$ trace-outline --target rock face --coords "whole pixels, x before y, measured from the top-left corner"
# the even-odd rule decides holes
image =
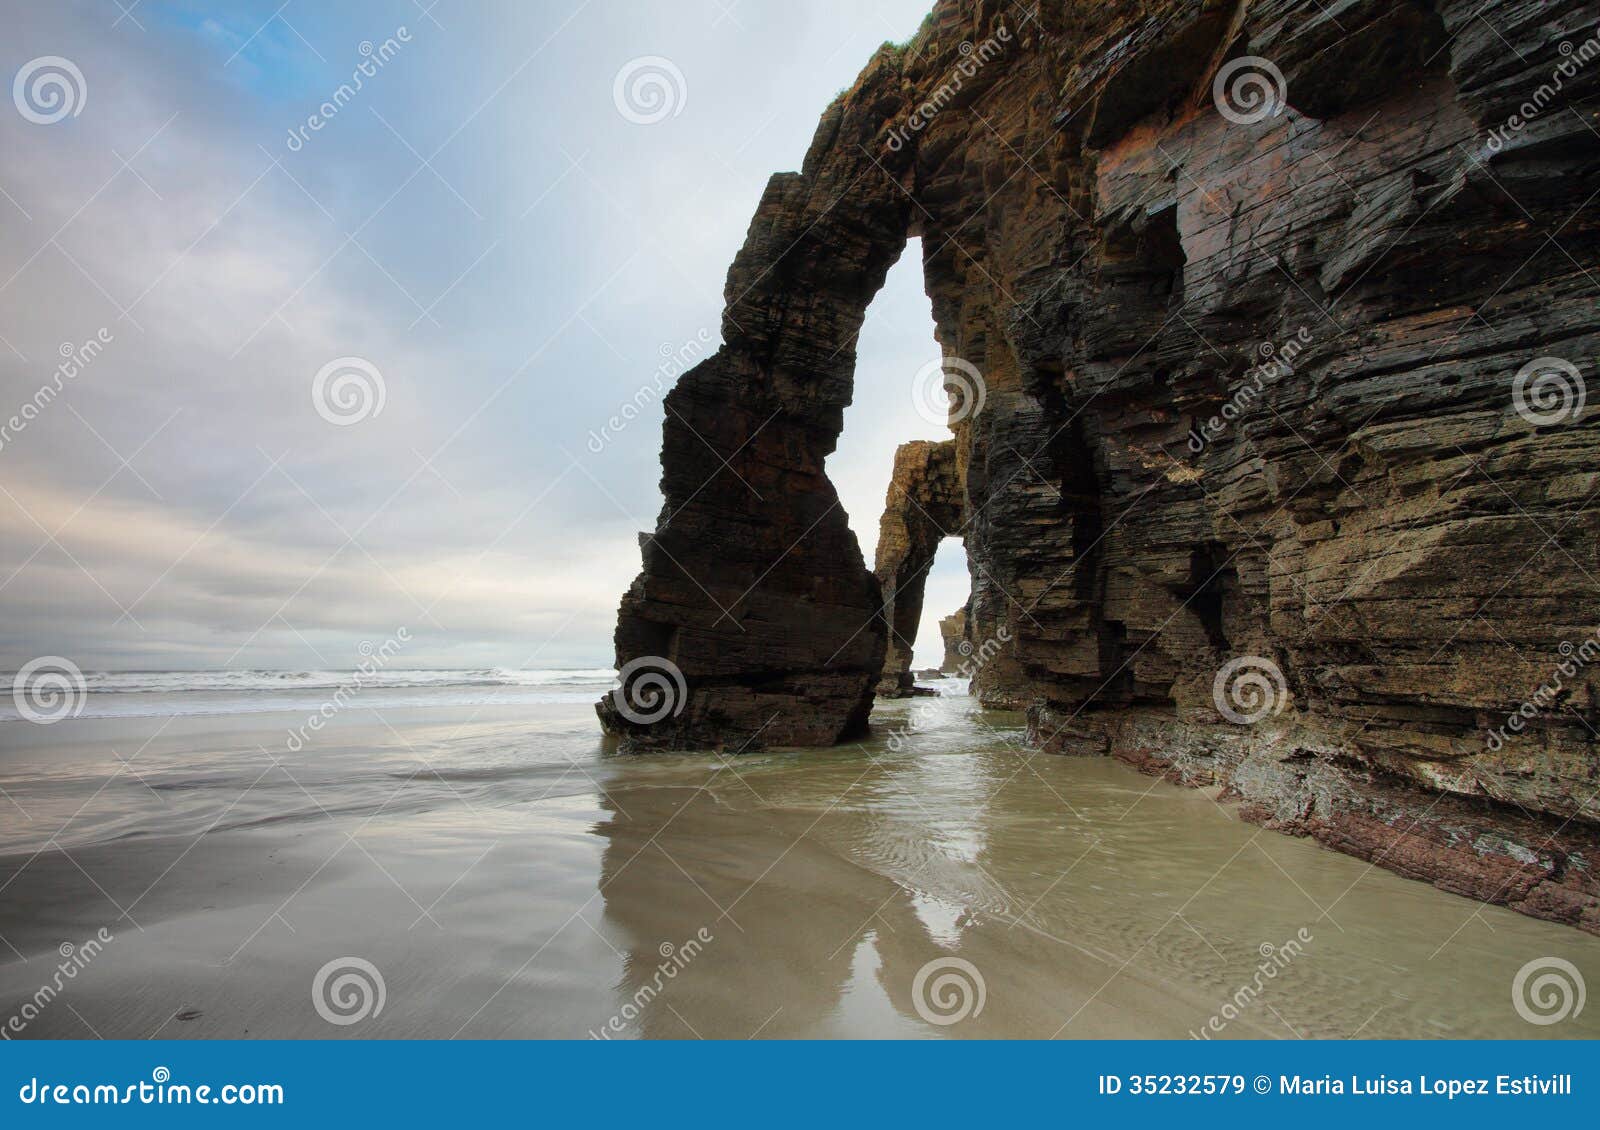
[[[984,660],[973,682],[985,705],[1026,709],[1041,749],[1115,756],[1186,782],[1224,785],[1249,816],[1463,893],[1600,932],[1600,641],[1600,412],[1583,410],[1584,383],[1600,359],[1600,39],[1593,0],[1231,0],[1044,0],[1035,7],[943,0],[908,46],[883,48],[824,115],[801,172],[773,178],[729,277],[723,351],[684,378],[667,402],[663,513],[617,627],[618,661],[666,657],[687,677],[682,710],[647,728],[609,717],[611,727],[659,744],[828,742],[864,722],[886,643],[880,600],[822,469],[850,395],[854,340],[866,304],[910,235],[919,236],[942,351],[980,382],[982,403],[952,427],[974,586],[965,634]]]
[[[624,686],[598,705],[603,725],[635,748],[827,744],[865,728],[886,647],[880,593],[824,469],[851,398],[855,345],[867,305],[903,249],[912,206],[909,197],[885,182],[874,192],[859,191],[871,154],[858,151],[843,163],[828,155],[875,139],[879,113],[841,100],[825,113],[802,172],[773,176],[727,279],[720,350],[681,378],[664,400],[663,506],[655,532],[641,536],[643,570],[623,598],[615,640]],[[668,694],[660,700],[631,682],[666,670]],[[876,78],[882,97],[898,96],[899,76],[890,68]]]
[[[958,473],[954,441],[913,441],[898,447],[879,532],[874,572],[883,597],[883,618],[889,632],[882,676],[876,691],[882,697],[903,697],[916,693],[911,666],[924,600],[925,582],[941,541],[961,530],[964,492]]]
[[[944,655],[941,665],[941,673],[953,673],[960,668],[966,657],[962,650],[962,646],[966,641],[966,611],[964,608],[938,621],[944,650]]]

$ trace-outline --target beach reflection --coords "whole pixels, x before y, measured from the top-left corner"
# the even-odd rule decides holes
[[[1556,952],[1599,975],[1600,941],[1496,908],[1482,908],[1493,929],[1469,927],[1440,947],[1475,906],[1340,855],[1242,823],[1208,794],[1147,779],[1114,762],[1037,756],[1020,747],[1021,718],[979,712],[971,698],[954,696],[916,705],[921,720],[905,741],[889,741],[908,704],[880,706],[874,740],[833,750],[717,759],[704,755],[606,759],[601,894],[609,937],[625,939],[614,1007],[637,1013],[611,1037],[1185,1037],[1207,1025],[1285,942],[1310,937],[1275,968],[1266,989],[1209,1037],[1596,1035],[1595,1017],[1577,1017],[1560,1032],[1531,1032],[1504,1001],[1514,971],[1532,955]],[[714,936],[683,969],[661,976],[662,945],[679,946],[702,929]]]
[[[879,704],[871,740],[834,749],[750,754],[617,755],[598,738],[588,704],[541,702],[351,717],[295,756],[267,756],[282,733],[277,716],[155,720],[130,748],[128,721],[105,718],[14,730],[0,754],[0,785],[34,820],[13,825],[0,874],[0,1021],[34,996],[59,947],[109,928],[116,940],[18,1037],[671,1038],[907,1037],[911,1038],[1304,1037],[1596,1037],[1600,1009],[1536,1028],[1511,1007],[1510,985],[1527,962],[1558,957],[1600,984],[1600,939],[1469,901],[1245,822],[1206,792],[1169,786],[1110,760],[1051,757],[1022,748],[1022,718],[980,711],[968,696]],[[388,1004],[358,1026],[332,1028],[314,1009],[309,988],[322,965],[352,954],[381,971]],[[1238,1004],[1269,961],[1273,976]],[[139,748],[134,775],[117,755]]]

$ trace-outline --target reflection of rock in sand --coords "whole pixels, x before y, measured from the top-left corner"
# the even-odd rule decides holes
[[[718,792],[741,787],[731,773],[723,773],[709,791],[692,786],[635,785],[626,771],[604,783],[611,820],[598,829],[608,840],[601,871],[606,923],[617,927],[628,943],[617,1009],[634,1002],[641,1012],[624,1033],[665,1038],[783,1036],[817,1032],[837,1003],[850,974],[854,935],[895,888],[837,858],[818,843],[785,835],[784,822],[758,810],[736,811],[719,801]],[[663,945],[680,946],[705,930],[711,938],[693,960],[672,974],[657,997]]]
[[[475,723],[466,710],[396,730],[349,720],[331,744],[265,775],[260,757],[217,753],[207,720],[172,722],[142,774],[164,800],[97,749],[62,742],[62,727],[30,728],[39,785],[13,794],[36,818],[62,804],[85,839],[128,825],[140,833],[102,842],[37,843],[0,859],[0,1023],[33,997],[67,941],[80,945],[104,926],[116,937],[18,1037],[579,1038],[619,1018],[613,1037],[1183,1037],[1220,1012],[1254,976],[1263,951],[1308,927],[1315,940],[1213,1039],[1246,1036],[1526,1036],[1504,994],[1530,952],[1563,957],[1593,979],[1593,938],[1498,908],[1484,907],[1241,822],[1200,793],[1145,779],[1116,761],[1029,757],[1016,748],[1020,718],[978,713],[970,697],[937,697],[887,703],[875,739],[854,747],[719,760],[709,755],[602,757],[580,703],[533,721]],[[354,955],[378,968],[388,987],[384,1010],[351,1027],[330,1026],[313,1007],[312,979],[332,959]],[[1600,1017],[1592,1007],[1540,1036],[1593,1037]],[[252,750],[282,734],[241,724],[235,742]],[[98,766],[63,783],[61,764]],[[1441,924],[1460,936],[1441,950]]]
[[[811,756],[805,771],[778,758],[739,762],[720,772],[704,759],[617,762],[602,783],[609,820],[597,829],[606,839],[602,883],[608,939],[626,951],[612,1037],[721,1038],[818,1036],[895,1037],[1049,1036],[1090,1000],[1072,1035],[1126,1035],[1133,1031],[1181,1034],[1166,991],[1127,976],[1104,988],[1120,962],[1010,924],[1015,909],[988,871],[984,827],[997,828],[980,808],[961,819],[914,823],[919,800],[907,788],[927,788],[929,768],[913,759],[877,761]],[[962,1007],[947,979],[931,974],[919,1001],[913,989],[925,965],[957,957],[979,972],[985,1007],[948,1026],[927,1021]],[[662,946],[681,947],[705,930],[712,938],[685,963],[663,955]],[[934,790],[927,797],[947,819],[951,811]]]

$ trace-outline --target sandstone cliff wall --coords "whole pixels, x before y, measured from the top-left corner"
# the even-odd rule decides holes
[[[938,621],[944,650],[941,666],[941,673],[953,673],[960,669],[971,646],[966,637],[966,613],[964,608]]]
[[[1041,749],[1117,756],[1185,781],[1225,784],[1256,818],[1468,894],[1600,931],[1596,638],[1600,617],[1600,417],[1581,402],[1600,355],[1600,32],[1593,0],[1348,0],[1335,6],[1295,0],[1046,0],[1032,8],[988,0],[943,0],[908,46],[884,46],[823,117],[801,173],[774,176],[728,279],[723,349],[669,396],[663,464],[666,504],[618,623],[619,662],[662,656],[683,669],[683,709],[647,727],[608,714],[608,726],[644,744],[832,742],[864,723],[887,638],[880,596],[821,468],[839,433],[863,310],[910,234],[921,236],[927,289],[953,382],[971,386],[951,415],[974,583],[967,638],[1009,640],[975,681],[986,705],[1025,708]]]

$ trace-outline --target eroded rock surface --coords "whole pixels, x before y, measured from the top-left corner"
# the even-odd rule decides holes
[[[865,307],[909,234],[918,234],[941,347],[983,374],[985,405],[953,429],[974,585],[966,633],[975,646],[1009,636],[974,679],[984,704],[1029,709],[1037,745],[1049,751],[1110,754],[1181,780],[1225,785],[1250,816],[1464,893],[1600,932],[1598,668],[1576,650],[1600,624],[1600,414],[1578,396],[1600,357],[1600,42],[1593,0],[1236,0],[1047,0],[1034,6],[943,0],[910,45],[883,48],[824,115],[801,173],[774,176],[729,277],[723,351],[684,378],[669,399],[663,462],[666,505],[618,624],[618,658],[669,657],[687,676],[686,709],[632,735],[658,744],[826,743],[864,722],[886,648],[880,596],[822,470],[850,395],[855,337]],[[1223,671],[1260,674],[1269,710],[1242,709]]]
[[[970,652],[970,644],[967,644],[965,632],[966,622],[966,612],[964,608],[938,621],[944,650],[944,655],[941,665],[941,673],[952,673],[959,670],[966,657],[962,647],[965,643]]]
[[[946,537],[958,534],[962,525],[963,491],[958,473],[955,442],[912,441],[898,447],[879,531],[874,572],[883,595],[883,618],[889,632],[882,676],[876,692],[883,697],[904,697],[917,693],[911,668],[914,647],[924,603],[925,582],[939,546]]]

